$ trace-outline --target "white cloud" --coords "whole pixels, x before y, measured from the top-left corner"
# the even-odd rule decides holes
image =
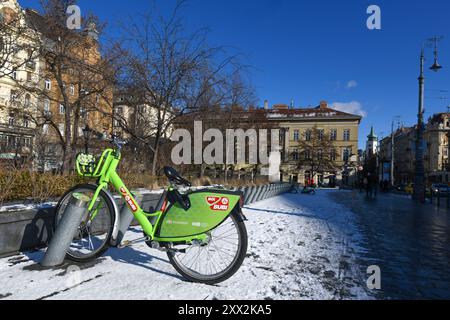
[[[347,82],[346,88],[349,89],[357,87],[358,85],[357,81],[353,80],[351,80]]]
[[[363,107],[360,102],[354,101],[350,101],[352,102],[345,102],[343,103],[339,102],[335,102],[330,105],[331,108],[340,111],[352,114],[359,115],[363,117],[367,117],[367,113],[364,109],[363,111]]]

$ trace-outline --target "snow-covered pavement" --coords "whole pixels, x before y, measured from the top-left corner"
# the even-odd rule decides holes
[[[61,268],[43,271],[38,264],[44,255],[41,251],[0,259],[0,299],[200,299],[338,299],[371,298],[365,287],[366,275],[361,273],[357,267],[355,253],[359,235],[353,223],[351,211],[333,201],[330,195],[333,191],[320,190],[315,196],[295,194],[287,194],[259,202],[245,208],[243,213],[248,217],[249,251],[241,269],[230,279],[216,286],[209,286],[186,282],[172,267],[164,253],[150,249],[143,242],[125,249],[110,249],[103,257],[92,263],[83,265],[68,264]],[[127,239],[139,238],[142,232],[136,228],[129,231]]]

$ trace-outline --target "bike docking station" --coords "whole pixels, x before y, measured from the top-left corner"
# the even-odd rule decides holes
[[[54,267],[63,265],[66,254],[70,247],[73,238],[74,238],[78,228],[83,219],[90,201],[90,198],[80,193],[74,193],[65,210],[53,236],[50,241],[48,248],[42,261],[40,266],[47,267]]]
[[[67,252],[86,213],[91,199],[85,195],[78,193],[74,193],[65,210],[53,236],[50,241],[47,250],[41,263],[41,266],[47,268],[55,267],[63,265]],[[125,234],[133,222],[134,217],[131,211],[125,203],[120,212],[120,218],[117,238],[111,241],[111,245],[114,247],[123,248],[144,239],[137,239],[137,241],[133,241],[122,243]],[[143,199],[143,195],[139,193],[132,193],[138,203],[141,203]]]
[[[121,248],[128,246],[139,241],[144,240],[147,238],[138,239],[134,241],[126,242],[122,243],[125,234],[133,222],[134,216],[128,206],[124,204],[120,212],[119,219],[120,217],[119,225],[119,229],[117,239],[113,239],[111,244],[116,247]],[[140,205],[143,199],[143,195],[140,193],[132,193],[133,196],[138,204]]]

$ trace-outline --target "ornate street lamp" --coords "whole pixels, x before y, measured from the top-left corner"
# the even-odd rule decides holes
[[[424,158],[423,141],[424,123],[423,119],[424,111],[424,84],[425,80],[424,73],[424,63],[425,59],[424,54],[424,48],[422,46],[420,60],[420,75],[418,79],[419,81],[419,97],[418,120],[416,132],[415,169],[414,190],[413,199],[422,203],[425,203],[425,179]],[[430,70],[437,72],[443,67],[438,62],[438,53],[437,44],[443,37],[434,37],[427,40],[427,43],[434,44],[434,63]]]

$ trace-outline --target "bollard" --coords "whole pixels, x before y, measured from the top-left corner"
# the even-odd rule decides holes
[[[260,190],[260,186],[256,186],[258,187],[253,187],[255,188],[254,191],[254,192],[250,201],[251,201],[250,203],[252,204],[256,202],[256,199]]]
[[[269,187],[269,195],[268,195],[271,199],[273,196],[273,184],[270,184]]]
[[[264,190],[264,186],[260,186],[258,194],[256,195],[255,202],[256,202],[260,201]]]
[[[56,230],[51,240],[41,265],[45,267],[54,267],[63,264],[66,254],[69,249],[73,239],[83,218],[87,211],[87,207],[90,201],[90,198],[80,193],[74,193],[67,206],[63,214]]]
[[[254,194],[256,188],[254,187],[249,187],[248,194],[248,195],[245,200],[245,205],[247,205],[251,204],[251,201]]]
[[[247,200],[249,196],[251,188],[249,187],[244,187],[243,191],[244,195],[244,205],[248,204],[247,203]]]
[[[269,187],[269,185],[265,185],[264,187],[264,191],[262,197],[263,200],[268,199]]]
[[[257,200],[258,201],[264,200],[266,198],[264,198],[266,191],[267,185],[266,187],[265,185],[261,187],[261,190]]]
[[[265,187],[265,191],[264,198],[266,199],[270,198],[270,185],[266,185]]]
[[[261,200],[262,200],[263,190],[264,192],[264,186],[260,186],[260,189],[257,195],[256,194],[255,202],[257,202]]]
[[[112,246],[117,246],[121,244],[122,241],[134,218],[134,216],[126,204],[123,204],[123,206],[120,213],[120,218],[118,235],[116,240],[112,242]],[[140,205],[143,199],[143,195],[139,193],[133,193],[133,196],[139,205]]]

